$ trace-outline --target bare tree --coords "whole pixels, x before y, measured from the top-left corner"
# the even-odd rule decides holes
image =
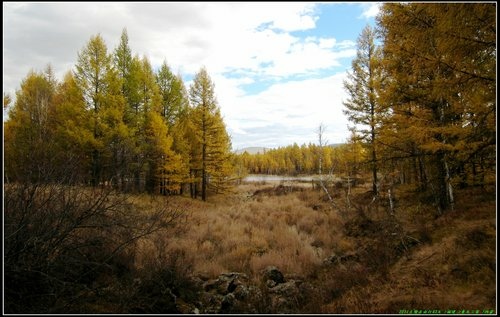
[[[329,192],[327,187],[325,184],[323,176],[323,153],[324,153],[323,149],[326,144],[327,144],[327,140],[324,139],[324,134],[326,130],[326,126],[322,123],[321,123],[318,128],[318,132],[319,149],[318,158],[319,162],[318,166],[319,182],[320,186],[326,194],[331,204],[335,207],[337,207],[332,196]]]

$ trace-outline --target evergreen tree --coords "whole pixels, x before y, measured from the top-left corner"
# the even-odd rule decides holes
[[[166,120],[170,127],[175,124],[185,112],[189,105],[187,94],[183,81],[180,77],[173,74],[166,62],[164,61],[156,75],[156,79],[162,99],[161,110],[161,114]]]
[[[206,201],[207,197],[207,188],[210,183],[218,189],[229,175],[230,147],[230,143],[229,138],[222,120],[215,95],[214,86],[205,68],[202,68],[196,75],[190,89],[190,100],[193,107],[191,114],[191,120],[194,134],[191,169],[197,180],[201,181],[201,190],[202,200]]]
[[[377,155],[376,144],[378,132],[384,112],[379,103],[377,87],[380,83],[381,79],[380,63],[381,57],[381,50],[375,46],[375,32],[370,26],[366,26],[359,37],[357,43],[357,56],[352,62],[352,73],[348,73],[348,80],[344,82],[344,86],[349,95],[349,99],[343,103],[346,108],[344,112],[353,123],[362,127],[359,130],[360,136],[368,143],[371,154],[370,161],[372,172],[372,189],[375,196],[378,192],[377,185]]]
[[[88,110],[92,112],[91,120],[93,128],[93,135],[96,142],[94,147],[91,151],[91,185],[95,186],[99,184],[101,180],[102,166],[102,152],[104,148],[104,144],[102,143],[103,131],[102,123],[100,119],[100,114],[108,88],[108,83],[105,76],[111,67],[111,59],[107,52],[107,48],[103,39],[99,34],[91,37],[88,43],[78,54],[78,61],[76,67],[75,75],[76,81],[82,92]]]
[[[72,72],[68,72],[65,76],[62,82],[58,85],[54,99],[53,127],[54,135],[52,141],[57,147],[58,156],[60,159],[59,167],[68,166],[73,169],[68,175],[84,179],[91,167],[91,163],[87,156],[96,145],[96,141],[94,137],[92,122],[90,120],[92,113],[87,110],[81,90],[77,84],[74,76]],[[80,181],[76,179],[73,181]]]
[[[16,93],[16,100],[9,112],[9,119],[4,123],[5,161],[5,173],[7,181],[25,181],[36,182],[51,181],[46,178],[54,176],[52,170],[55,166],[52,159],[55,154],[51,140],[53,133],[49,128],[54,105],[53,101],[56,85],[49,74],[31,71],[21,84],[21,88]]]

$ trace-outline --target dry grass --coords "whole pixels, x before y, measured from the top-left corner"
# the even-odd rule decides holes
[[[279,185],[261,184],[243,184],[233,189],[231,194],[210,196],[208,202],[195,201],[182,197],[171,197],[169,202],[188,211],[188,221],[182,230],[170,236],[158,236],[143,243],[136,257],[136,267],[160,268],[167,263],[181,274],[198,276],[204,280],[215,277],[225,272],[237,271],[247,274],[253,283],[260,283],[263,268],[272,265],[277,267],[287,276],[298,277],[311,282],[314,286],[308,302],[298,313],[397,313],[404,309],[456,309],[490,309],[495,307],[496,229],[495,195],[474,189],[456,193],[458,198],[455,211],[436,218],[434,208],[415,199],[411,188],[396,187],[395,196],[396,215],[392,217],[388,212],[388,204],[385,196],[370,205],[371,197],[364,187],[354,188],[352,197],[353,207],[341,213],[334,209],[321,192],[305,188],[301,190],[277,193],[274,189]],[[325,264],[324,260],[333,255],[354,257],[339,264]],[[345,206],[342,193],[336,198],[339,205]]]
[[[435,220],[433,207],[415,203],[412,199],[400,201],[399,212],[396,216],[399,223],[405,230],[406,234],[417,237],[421,242],[408,251],[408,257],[401,256],[387,267],[387,272],[376,272],[370,275],[370,282],[365,285],[356,285],[322,308],[322,312],[331,313],[398,313],[402,310],[437,310],[444,314],[449,310],[455,311],[468,310],[480,311],[494,309],[496,301],[496,226],[495,197],[493,193],[478,192],[478,189],[470,189],[457,193],[458,200],[454,212],[450,212]],[[382,215],[372,215],[376,218]]]
[[[93,291],[78,292],[79,300],[69,306],[73,312],[102,312],[153,313],[178,312],[173,300],[163,295],[173,292],[178,299],[191,304],[199,301],[199,281],[217,277],[222,273],[234,271],[244,273],[250,277],[250,282],[265,289],[261,279],[263,268],[277,266],[287,278],[305,280],[309,285],[298,313],[396,313],[409,309],[472,310],[495,309],[496,295],[496,197],[494,191],[477,188],[456,191],[456,210],[436,218],[434,208],[416,197],[411,188],[397,187],[394,193],[396,215],[389,215],[387,196],[372,202],[368,187],[353,188],[351,209],[345,209],[344,192],[339,192],[336,203],[343,208],[342,212],[334,208],[322,192],[303,187],[297,188],[267,184],[244,184],[234,188],[230,194],[209,196],[208,203],[183,197],[121,196],[102,196],[101,216],[88,224],[99,227],[101,241],[86,253],[90,257],[105,256],[115,241],[109,237],[127,240],[133,227],[138,238],[105,264],[112,270],[105,270],[88,282]],[[53,212],[53,217],[69,215],[89,204],[87,191],[69,187],[61,196],[56,189],[46,193],[54,206],[66,206],[62,213]],[[31,214],[39,222],[40,235],[47,230],[47,216],[42,217],[38,211]],[[57,199],[71,196],[73,189],[83,197],[74,202],[78,208],[73,208],[71,199],[65,205]],[[77,230],[74,236],[94,242],[95,231],[81,232]],[[51,310],[57,313],[68,306],[64,301],[56,299]],[[10,210],[25,210],[14,204],[20,197],[10,195]],[[102,219],[118,228],[109,232]],[[112,214],[107,215],[108,205],[116,201]],[[148,229],[151,224],[164,228],[157,231]],[[37,208],[51,213],[52,208]],[[70,273],[79,268],[68,266]]]
[[[305,276],[312,273],[317,265],[332,252],[335,245],[336,235],[332,225],[340,223],[340,219],[336,213],[329,210],[329,206],[321,201],[319,192],[294,192],[289,194],[252,196],[254,192],[269,185],[247,185],[240,185],[232,195],[211,197],[207,203],[193,202],[190,208],[191,215],[188,228],[182,235],[175,238],[175,245],[181,245],[186,252],[192,255],[194,264],[194,273],[212,278],[224,272],[231,271],[243,272],[257,280],[262,269],[271,264],[280,268],[284,274],[291,274]],[[176,198],[178,202],[184,200],[181,196]]]

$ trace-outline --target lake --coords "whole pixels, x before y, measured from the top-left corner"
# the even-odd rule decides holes
[[[313,180],[313,176],[287,176],[277,175],[255,174],[250,174],[243,179],[244,182],[267,182],[288,181],[300,181],[305,182],[309,181],[309,182]]]
[[[256,174],[251,174],[243,178],[243,182],[269,182],[273,183],[280,182],[311,182],[319,179],[319,175],[314,175],[292,176],[276,175]],[[328,175],[323,175],[323,179],[328,179]]]

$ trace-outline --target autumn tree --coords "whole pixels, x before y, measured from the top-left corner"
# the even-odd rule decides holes
[[[53,145],[57,147],[58,156],[60,161],[57,166],[61,167],[68,166],[72,168],[71,172],[66,174],[81,181],[86,178],[91,167],[91,163],[87,157],[88,155],[96,145],[96,140],[94,136],[92,122],[92,113],[87,110],[80,87],[77,84],[73,73],[68,71],[60,84],[58,84],[54,98],[54,112],[52,113],[51,128],[54,134],[52,140]]]
[[[144,117],[144,123],[139,128],[143,135],[139,138],[141,145],[140,144],[141,157],[144,157],[145,169],[145,190],[151,193],[165,193],[166,190],[170,191],[178,189],[180,180],[178,174],[182,173],[182,166],[181,157],[172,150],[173,137],[169,134],[169,126],[166,120],[162,115],[162,96],[159,88],[156,82],[155,74],[148,59],[145,56],[141,61],[141,75],[138,81],[140,89],[139,97],[141,95],[140,107]]]
[[[123,191],[132,190],[166,194],[182,193],[183,185],[198,182],[205,200],[208,190],[223,191],[232,172],[234,159],[230,152],[230,139],[215,98],[213,84],[204,69],[199,73],[188,94],[180,75],[174,75],[165,61],[156,73],[147,57],[133,56],[128,43],[128,34],[124,28],[118,45],[112,54],[108,54],[106,44],[100,35],[92,36],[86,45],[78,53],[78,61],[73,71],[65,75],[62,82],[57,82],[50,65],[44,73],[31,71],[22,83],[13,105],[12,98],[4,93],[4,110],[9,109],[9,118],[4,125],[5,135],[6,181],[50,182],[54,180],[75,183],[86,183],[93,186],[110,185]],[[193,107],[188,103],[191,97]]]
[[[410,3],[400,4],[392,3],[383,5],[378,21],[384,44],[384,68],[388,77],[386,88],[381,96],[386,104],[390,106],[392,115],[386,130],[399,137],[412,138],[406,144],[414,144],[414,150],[407,148],[406,153],[419,155],[425,181],[429,184],[440,213],[454,205],[453,184],[460,173],[468,174],[465,170],[468,165],[473,172],[475,165],[482,160],[484,169],[492,170],[496,140],[493,125],[496,109],[495,81],[496,49],[495,6],[491,4],[432,4]],[[397,146],[393,141],[390,146]]]
[[[375,44],[376,35],[374,31],[370,26],[366,26],[363,30],[357,41],[357,56],[352,62],[352,73],[348,73],[348,78],[344,83],[344,87],[347,91],[349,96],[347,100],[343,102],[346,109],[344,111],[350,121],[354,123],[359,131],[359,135],[367,142],[371,154],[370,158],[370,162],[372,173],[372,189],[375,196],[378,192],[377,185],[377,154],[376,145],[379,129],[384,112],[379,102],[377,87],[381,80],[380,62],[381,58],[381,51]]]
[[[31,71],[21,83],[21,88],[16,93],[16,100],[9,112],[9,119],[4,123],[5,161],[5,174],[6,180],[34,182],[48,181],[47,177],[55,175],[49,170],[54,166],[53,159],[55,155],[51,141],[53,134],[49,128],[54,106],[53,100],[56,88],[50,67],[46,73]]]
[[[91,152],[91,185],[95,186],[99,184],[101,180],[102,167],[102,153],[104,149],[103,139],[103,124],[100,118],[102,114],[101,110],[104,105],[110,83],[107,80],[107,74],[111,67],[111,59],[107,52],[107,47],[102,37],[99,35],[92,36],[87,44],[78,54],[78,61],[76,65],[75,78],[78,85],[82,91],[84,100],[88,109],[92,114],[91,118],[94,139],[97,141]]]
[[[121,91],[121,85],[115,68],[110,68],[106,75],[106,80],[108,84],[107,91],[104,100],[104,106],[101,111],[101,116],[103,132],[102,140],[104,145],[103,156],[103,165],[105,169],[102,174],[104,180],[114,186],[123,188],[123,177],[126,172],[126,158],[130,150],[130,132],[124,120],[126,106],[125,99]]]
[[[161,99],[161,104],[159,110],[160,115],[162,116],[168,127],[168,132],[173,141],[172,148],[176,156],[171,158],[164,171],[166,177],[165,180],[164,192],[182,192],[183,184],[190,182],[189,175],[190,147],[186,135],[190,133],[189,120],[189,97],[183,81],[180,75],[174,75],[165,60],[156,74],[155,77]]]
[[[119,76],[122,80],[122,92],[126,99],[129,95],[130,88],[129,87],[130,75],[131,77],[132,52],[128,42],[129,42],[128,34],[126,29],[123,29],[120,39],[119,45],[115,49],[113,55],[113,62]]]
[[[189,105],[189,101],[187,97],[187,92],[181,77],[179,75],[175,75],[165,61],[164,61],[156,75],[156,80],[162,100],[160,110],[162,115],[171,128],[185,113]]]
[[[207,188],[210,183],[215,186],[219,187],[224,183],[224,179],[230,174],[230,140],[223,121],[220,112],[215,95],[214,85],[210,78],[206,69],[202,68],[196,75],[190,88],[189,95],[193,109],[191,115],[191,119],[196,142],[191,145],[193,145],[191,169],[196,173],[201,182],[201,190],[202,200],[206,201],[207,197]]]

